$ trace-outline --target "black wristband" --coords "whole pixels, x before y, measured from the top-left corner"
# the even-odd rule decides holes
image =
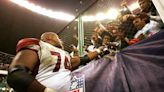
[[[86,62],[87,64],[90,60],[88,56],[89,55],[84,55],[86,56],[80,57],[80,65],[86,65]]]

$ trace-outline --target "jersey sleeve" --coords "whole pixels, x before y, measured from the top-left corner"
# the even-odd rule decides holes
[[[18,52],[24,49],[28,49],[36,51],[38,51],[40,47],[39,44],[39,40],[34,38],[23,38],[25,39],[21,39],[17,44],[16,48],[16,52]]]

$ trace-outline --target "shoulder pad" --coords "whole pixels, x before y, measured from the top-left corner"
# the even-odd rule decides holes
[[[22,40],[18,41],[16,48],[16,52],[18,52],[23,49],[29,49],[36,50],[36,47],[39,47],[39,40],[35,38],[23,38],[25,39],[20,39]]]

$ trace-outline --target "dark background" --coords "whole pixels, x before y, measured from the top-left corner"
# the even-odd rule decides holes
[[[52,31],[58,33],[61,38],[66,46],[66,50],[69,50],[68,46],[72,43],[77,43],[73,36],[74,33],[77,33],[77,22],[71,22],[71,23],[64,21],[59,20],[50,18],[49,17],[38,14],[26,9],[19,6],[13,3],[8,0],[0,0],[0,51],[10,54],[16,55],[15,54],[15,49],[17,42],[18,41],[23,38],[32,37],[39,38],[42,33],[48,31]],[[85,11],[85,14],[94,14],[98,11],[114,6],[115,7],[120,7],[120,4],[121,0],[28,0],[31,2],[37,5],[56,11],[61,11],[66,12],[72,15],[77,16]],[[87,24],[84,24],[85,28],[85,35],[92,32],[90,32],[95,25],[93,24],[95,23],[89,23],[92,26],[88,26],[88,22]],[[128,2],[129,4],[136,0],[129,0]]]

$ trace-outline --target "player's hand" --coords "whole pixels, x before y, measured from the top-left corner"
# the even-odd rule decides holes
[[[44,92],[57,92],[53,89],[49,88],[45,88]]]

